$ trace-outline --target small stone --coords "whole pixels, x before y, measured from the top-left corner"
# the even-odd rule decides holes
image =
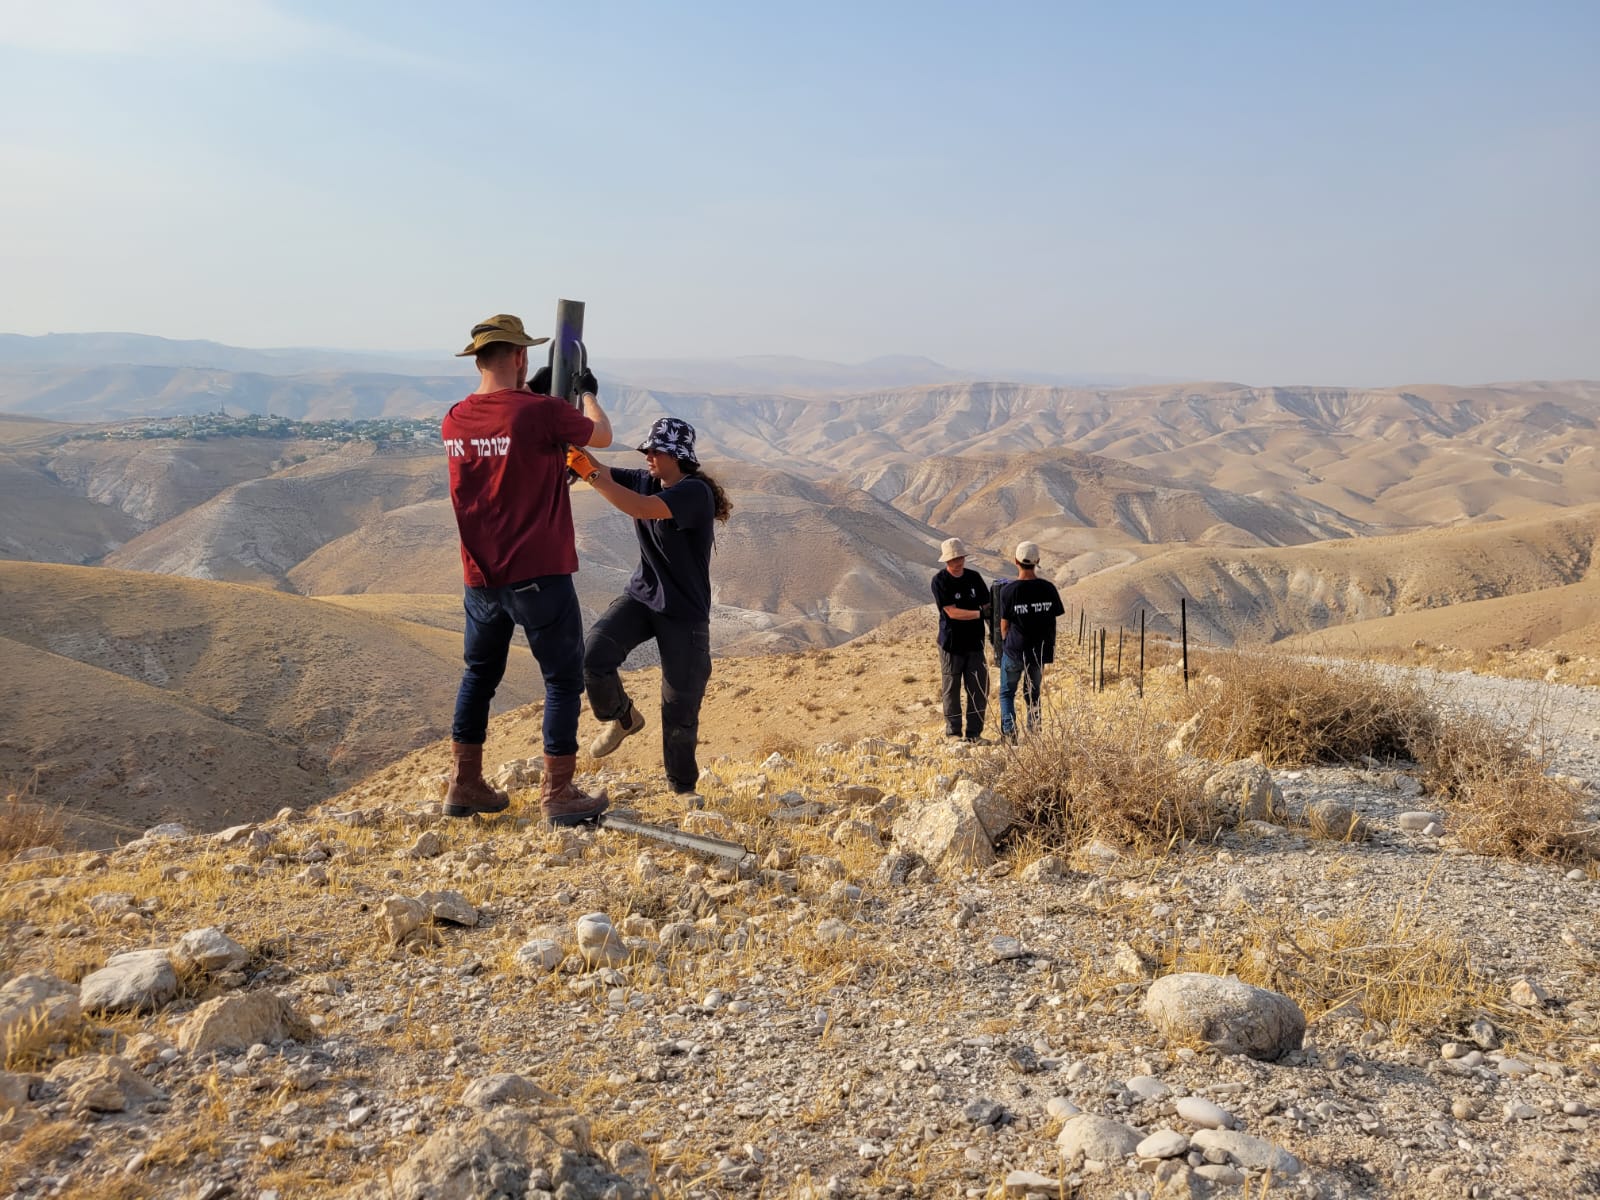
[[[178,983],[169,955],[165,949],[126,951],[113,956],[103,968],[85,977],[80,986],[79,1000],[84,1011],[145,1011],[160,1008],[176,995]]]
[[[1305,1016],[1293,999],[1275,992],[1245,984],[1236,978],[1189,972],[1165,976],[1153,982],[1142,1006],[1145,1017],[1167,1037],[1180,1041],[1200,1040],[1227,1054],[1245,1054],[1256,1059],[1275,1060],[1300,1047],[1306,1027]]]
[[[421,927],[428,914],[424,905],[415,899],[399,895],[391,895],[382,902],[378,916],[378,923],[389,943],[397,946]]]
[[[564,955],[558,943],[552,940],[540,938],[528,941],[518,948],[513,957],[514,964],[519,975],[530,977],[547,974],[559,967]]]
[[[350,1109],[347,1114],[346,1121],[347,1128],[357,1129],[366,1124],[373,1112],[373,1108],[369,1106],[358,1106]]]
[[[603,913],[590,913],[580,918],[576,924],[576,932],[579,951],[585,963],[591,967],[615,967],[627,962],[629,952],[614,929],[609,916]]]
[[[1004,1107],[995,1101],[980,1098],[969,1102],[963,1109],[963,1117],[973,1126],[991,1126],[997,1124],[1004,1115]]]
[[[1024,1045],[1014,1045],[1008,1049],[1005,1056],[1007,1065],[1013,1070],[1022,1074],[1035,1074],[1041,1070],[1041,1060],[1039,1054],[1032,1047]]]
[[[1589,876],[1584,870],[1575,868],[1566,873],[1565,877],[1568,881],[1577,882],[1587,882]]]
[[[218,997],[202,1004],[185,1019],[178,1032],[178,1045],[189,1054],[197,1056],[224,1050],[245,1050],[259,1043],[275,1043],[290,1039],[309,1040],[314,1037],[314,1030],[285,997],[269,991],[254,992]]]
[[[78,987],[47,972],[30,972],[12,978],[0,985],[0,1066],[15,1054],[64,1038],[78,1023],[81,1017]]]
[[[1484,1051],[1497,1050],[1500,1046],[1500,1041],[1497,1033],[1491,1021],[1485,1016],[1480,1015],[1472,1021],[1468,1029],[1468,1035],[1474,1043]]]
[[[1194,1174],[1210,1182],[1224,1186],[1235,1187],[1246,1183],[1246,1175],[1237,1168],[1227,1164],[1212,1164],[1208,1163],[1194,1168]]]
[[[1518,1121],[1535,1119],[1538,1115],[1538,1111],[1525,1103],[1517,1103],[1513,1102],[1506,1105],[1504,1111],[1504,1116],[1507,1121]]]
[[[1081,1108],[1065,1097],[1052,1097],[1046,1102],[1045,1109],[1048,1116],[1054,1119],[1064,1121],[1081,1113]]]
[[[1232,1129],[1236,1123],[1234,1116],[1226,1110],[1205,1098],[1196,1096],[1186,1096],[1178,1099],[1175,1108],[1177,1115],[1183,1120],[1201,1129]]]
[[[1059,1181],[1033,1171],[1013,1170],[1007,1174],[1003,1185],[1006,1196],[1025,1197],[1035,1193],[1050,1196],[1060,1194],[1061,1186]]]
[[[417,899],[427,910],[434,923],[448,923],[466,927],[475,927],[479,919],[478,910],[468,902],[461,892],[453,890],[423,892]]]
[[[443,843],[439,836],[432,831],[423,831],[406,852],[410,857],[422,859],[429,859],[437,857],[443,853]]]
[[[1398,826],[1401,830],[1411,832],[1423,832],[1430,824],[1441,823],[1441,818],[1437,814],[1430,812],[1417,810],[1404,812],[1398,815],[1397,822]]]
[[[995,963],[1027,957],[1027,952],[1019,939],[1010,936],[1000,935],[990,939],[988,946],[990,960]]]
[[[1191,1140],[1194,1147],[1205,1153],[1215,1150],[1225,1153],[1230,1160],[1247,1170],[1268,1171],[1279,1177],[1297,1175],[1302,1168],[1299,1160],[1280,1147],[1264,1140],[1232,1130],[1212,1129],[1198,1131]]]
[[[473,1108],[488,1109],[507,1104],[542,1103],[555,1099],[554,1095],[521,1075],[510,1073],[500,1073],[476,1080],[468,1087],[462,1097],[462,1103]]]
[[[857,934],[850,926],[840,919],[829,917],[819,922],[815,928],[815,935],[820,942],[827,943],[853,940]]]
[[[1516,1005],[1529,1008],[1538,1008],[1548,1003],[1550,998],[1548,992],[1537,983],[1525,977],[1514,981],[1510,991],[1510,1000]]]
[[[1171,1089],[1156,1077],[1145,1075],[1133,1077],[1124,1082],[1124,1087],[1142,1100],[1157,1100],[1171,1095]]]
[[[174,964],[180,971],[212,973],[238,969],[248,961],[249,953],[244,947],[214,926],[190,931],[183,935],[172,949],[171,957]]]
[[[1091,1114],[1083,1113],[1069,1119],[1056,1139],[1058,1150],[1069,1163],[1077,1156],[1105,1163],[1115,1163],[1132,1153],[1145,1137],[1140,1131],[1130,1126]]]
[[[1191,1139],[1183,1133],[1168,1129],[1162,1129],[1143,1139],[1135,1148],[1135,1153],[1142,1159],[1165,1159],[1174,1158],[1187,1154]]]
[[[1473,1102],[1465,1098],[1457,1098],[1452,1102],[1451,1111],[1455,1119],[1463,1121],[1475,1120],[1478,1115],[1478,1109]]]

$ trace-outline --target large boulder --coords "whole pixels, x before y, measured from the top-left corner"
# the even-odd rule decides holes
[[[129,1111],[161,1097],[161,1093],[138,1073],[127,1060],[116,1056],[92,1055],[63,1061],[54,1068],[49,1077],[51,1082],[61,1087],[75,1116]]]
[[[643,1200],[660,1194],[648,1181],[605,1162],[591,1151],[586,1136],[542,1128],[528,1121],[526,1112],[502,1110],[438,1130],[393,1172],[356,1186],[345,1195],[352,1200],[520,1200],[535,1187],[570,1200]]]
[[[19,975],[0,986],[0,1065],[12,1057],[62,1039],[80,1020],[79,988],[49,973],[38,972]]]
[[[1298,1175],[1302,1165],[1296,1157],[1273,1143],[1237,1131],[1222,1129],[1202,1129],[1191,1138],[1191,1145],[1202,1152],[1216,1150],[1226,1154],[1230,1160],[1246,1170],[1269,1172],[1280,1178]]]
[[[249,952],[217,927],[208,927],[191,931],[183,935],[172,949],[171,958],[180,971],[210,974],[239,969],[249,960]]]
[[[1106,1163],[1117,1163],[1135,1151],[1146,1135],[1133,1127],[1092,1114],[1083,1113],[1072,1117],[1066,1122],[1057,1138],[1057,1146],[1061,1155],[1070,1164],[1078,1156]]]
[[[1000,838],[1020,821],[1016,806],[1008,799],[972,780],[961,778],[956,781],[949,793],[949,798],[956,803],[970,807],[992,843]]]
[[[275,1043],[287,1040],[307,1040],[315,1035],[313,1029],[295,1010],[287,999],[275,993],[262,991],[219,997],[200,1005],[183,1023],[178,1032],[178,1047],[194,1055],[202,1055],[224,1050],[244,1050],[258,1043]]]
[[[630,953],[614,928],[608,915],[603,913],[590,913],[580,918],[576,924],[576,934],[579,951],[586,964],[592,967],[616,967],[626,962]]]
[[[168,951],[164,949],[147,949],[121,953],[113,956],[103,968],[85,977],[80,986],[80,1003],[85,1012],[138,1012],[159,1009],[176,995],[178,982]]]
[[[1246,984],[1232,976],[1224,977],[1199,973],[1181,973],[1163,977],[1153,983],[1142,1006],[1145,1017],[1168,1038],[1182,1042],[1200,1042],[1229,1054],[1242,1054],[1261,1060],[1275,1060],[1300,1047],[1307,1024],[1303,1013],[1292,998]]]
[[[916,806],[898,818],[893,827],[893,838],[897,845],[920,856],[929,863],[944,869],[960,871],[991,866],[996,861],[991,838],[971,804],[948,796]]]
[[[1283,793],[1267,768],[1252,760],[1240,760],[1226,765],[1210,775],[1203,784],[1203,797],[1221,822],[1235,824],[1250,820],[1281,821],[1287,813]]]

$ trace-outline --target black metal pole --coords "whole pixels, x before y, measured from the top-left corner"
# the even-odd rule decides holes
[[[1143,679],[1145,664],[1145,611],[1141,608],[1139,616],[1139,660],[1137,689],[1139,697],[1143,698]]]
[[[1086,615],[1086,609],[1080,609],[1078,629],[1078,644],[1082,644],[1084,639]]]
[[[585,309],[585,302],[560,299],[557,306],[555,335],[551,353],[551,394],[577,404],[578,398],[575,394],[577,377],[585,365],[582,341]]]
[[[1182,659],[1182,672],[1184,688],[1187,693],[1189,684],[1189,669],[1186,606],[1186,598],[1180,598],[1180,612]]]
[[[1105,670],[1107,630],[1102,626],[1099,637],[1099,674],[1100,688],[1103,692],[1105,686]]]
[[[1119,623],[1119,628],[1117,648],[1116,670],[1120,681],[1122,669],[1124,630],[1123,626]]]

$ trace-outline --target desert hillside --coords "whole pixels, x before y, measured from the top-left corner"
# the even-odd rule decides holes
[[[1534,597],[1544,589],[1562,588],[1593,576],[1595,539],[1600,532],[1600,507],[1591,505],[1556,515],[1372,538],[1350,539],[1289,548],[1224,551],[1184,548],[1073,580],[1063,572],[1069,602],[1087,609],[1093,622],[1114,625],[1136,622],[1139,608],[1147,608],[1152,629],[1175,633],[1180,598],[1188,598],[1190,636],[1212,644],[1230,645],[1238,641],[1267,642],[1305,631],[1501,596]]]
[[[664,794],[650,732],[582,777],[647,819],[737,846],[726,859],[693,855],[613,829],[550,831],[537,822],[530,707],[496,721],[488,759],[514,797],[503,817],[453,822],[436,815],[446,747],[430,743],[320,805],[216,830],[169,825],[107,852],[23,855],[0,866],[0,1097],[0,1185],[13,1192],[150,1199],[205,1189],[352,1200],[474,1200],[487,1194],[589,1200],[1078,1196],[1361,1198],[1584,1195],[1600,1081],[1593,981],[1600,884],[1579,842],[1537,840],[1594,815],[1600,756],[1579,727],[1600,726],[1593,691],[1464,679],[1427,694],[1383,674],[1313,678],[1411,714],[1493,712],[1521,733],[1554,727],[1560,777],[1519,775],[1551,826],[1488,816],[1417,763],[1261,763],[1210,757],[1186,711],[1229,727],[1225,678],[1201,678],[1187,695],[1170,666],[1153,673],[1142,704],[1125,683],[1095,696],[1069,671],[1052,672],[1045,730],[1014,748],[944,742],[932,702],[931,652],[879,632],[834,650],[721,664],[709,705],[702,810]]]
[[[0,662],[10,698],[0,711],[0,775],[18,788],[38,774],[37,795],[88,820],[106,820],[119,829],[159,815],[189,819],[245,819],[316,795],[447,733],[460,673],[460,636],[444,630],[255,588],[104,569],[0,562]],[[537,674],[526,648],[514,655],[497,703],[504,709],[536,696]]]

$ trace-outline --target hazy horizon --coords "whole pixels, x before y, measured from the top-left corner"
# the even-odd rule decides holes
[[[1370,4],[1313,12],[1247,4],[1105,12],[1013,3],[976,22],[957,5],[813,6],[804,15],[715,4],[671,11],[642,4],[504,5],[498,28],[447,13],[354,2],[329,13],[306,3],[70,0],[44,8],[0,0],[0,97],[30,117],[0,133],[0,220],[13,232],[0,326],[21,333],[122,330],[244,347],[357,348],[372,354],[447,354],[485,314],[511,310],[542,327],[559,294],[585,299],[597,357],[683,360],[791,356],[845,364],[909,355],[968,370],[1361,386],[1600,377],[1600,85],[1587,59],[1600,38],[1600,9],[1577,3],[1408,9]]]

